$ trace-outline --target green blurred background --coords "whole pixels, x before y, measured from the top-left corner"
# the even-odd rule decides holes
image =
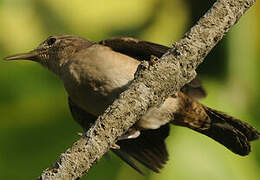
[[[170,46],[175,41],[179,40],[185,32],[211,5],[215,1],[201,0],[78,0],[73,1],[63,0],[0,0],[0,58],[11,54],[28,51],[35,47],[47,37],[56,34],[76,34],[97,41],[114,36],[130,36]],[[78,138],[76,133],[82,130],[72,119],[67,106],[67,97],[62,84],[56,77],[35,63],[23,61],[19,62],[0,62],[0,179],[6,180],[11,179],[34,179],[57,159],[58,155],[63,152]],[[259,110],[260,102],[260,67],[260,32],[260,5],[258,1],[249,11],[212,51],[198,70],[208,93],[208,97],[202,101],[206,105],[226,112],[250,123],[260,130],[260,114]],[[260,180],[260,141],[252,143],[252,153],[246,157],[239,157],[205,136],[184,128],[172,127],[170,137],[166,140],[170,155],[170,160],[159,175],[146,170],[146,176],[141,176],[113,155],[109,159],[104,158],[90,170],[89,174],[82,179],[97,180],[103,179],[122,180],[167,180],[171,179],[190,180],[210,179],[215,180]]]

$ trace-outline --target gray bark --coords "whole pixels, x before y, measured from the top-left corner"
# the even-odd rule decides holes
[[[120,136],[125,132],[146,112],[149,107],[159,105],[169,96],[179,91],[182,86],[192,80],[196,74],[195,70],[209,52],[222,38],[232,25],[234,25],[245,12],[250,7],[255,3],[255,0],[218,0],[212,7],[190,30],[179,42],[175,43],[172,49],[161,57],[160,61],[153,64],[142,63],[139,67],[136,74],[134,82],[130,85],[129,89],[122,93],[119,99],[115,100],[114,102],[96,122],[89,130],[89,131],[76,142],[65,152],[61,154],[57,161],[52,167],[45,170],[38,179],[76,179],[81,177],[86,174],[91,167],[105,154],[116,141],[116,138]]]

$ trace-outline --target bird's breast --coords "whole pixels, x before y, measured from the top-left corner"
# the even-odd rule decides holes
[[[115,52],[108,48],[100,46],[95,46],[88,48],[88,50],[81,53],[81,57],[76,56],[67,68],[67,73],[63,79],[65,87],[69,95],[74,102],[75,103],[88,112],[94,115],[100,115],[118,96],[121,92],[125,90],[129,83],[133,80],[135,71],[140,62],[128,56]]]

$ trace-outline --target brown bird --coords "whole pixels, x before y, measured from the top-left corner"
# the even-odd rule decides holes
[[[34,50],[27,53],[10,56],[5,58],[5,60],[15,60],[22,59],[34,61],[39,63],[57,75],[63,82],[66,90],[69,96],[69,105],[73,118],[87,131],[100,114],[118,97],[120,93],[126,89],[133,79],[136,70],[141,61],[149,61],[152,56],[160,57],[170,48],[164,46],[131,38],[112,38],[96,43],[77,36],[69,35],[50,36]],[[164,140],[169,135],[169,124],[172,124],[187,127],[211,138],[220,143],[233,152],[243,156],[248,155],[250,151],[250,141],[258,139],[259,135],[258,131],[248,124],[230,116],[200,104],[197,99],[205,97],[205,92],[201,85],[200,81],[197,77],[186,85],[174,96],[167,98],[163,104],[159,107],[151,107],[143,117],[124,135],[118,139],[117,144],[121,149],[112,149],[114,153],[131,166],[138,171],[141,172],[139,168],[135,165],[134,159],[138,161],[155,172],[159,172],[168,159],[168,155]],[[172,120],[169,122],[167,120],[170,116]]]

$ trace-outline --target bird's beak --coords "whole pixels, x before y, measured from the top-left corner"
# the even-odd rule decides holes
[[[10,56],[4,58],[4,60],[8,61],[13,60],[36,60],[38,55],[37,51],[33,50],[34,51],[31,51],[27,53],[23,53]]]

